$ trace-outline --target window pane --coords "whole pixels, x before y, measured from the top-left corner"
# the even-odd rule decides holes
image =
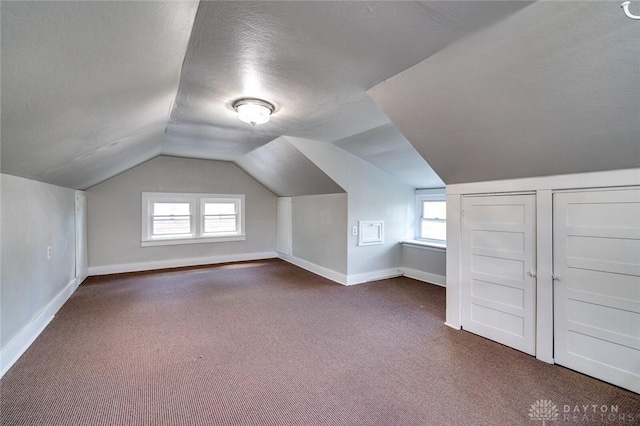
[[[424,219],[437,219],[446,220],[446,201],[423,201],[423,211],[422,209]]]
[[[236,215],[236,203],[205,203],[204,214],[207,215]]]
[[[222,215],[218,216],[205,216],[204,221],[204,233],[230,233],[237,232],[236,219],[236,215]]]
[[[421,227],[421,232],[420,237],[423,238],[446,241],[446,222],[434,221],[426,220],[422,220]]]
[[[178,235],[182,234],[187,235],[191,235],[191,229],[190,216],[153,216],[153,226],[152,235]]]
[[[190,203],[153,203],[153,216],[161,216],[184,215],[190,215]]]

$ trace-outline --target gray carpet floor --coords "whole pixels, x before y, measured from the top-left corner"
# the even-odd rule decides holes
[[[270,260],[204,267],[88,278],[78,289],[36,341],[0,381],[0,424],[5,425],[528,425],[551,425],[640,424],[640,396],[559,366],[545,364],[532,357],[464,331],[456,331],[444,325],[445,289],[406,278],[396,278],[346,288],[279,260]],[[541,400],[552,401],[558,412],[554,422],[548,421],[555,412],[531,419],[531,406]],[[576,414],[576,406],[589,408]]]

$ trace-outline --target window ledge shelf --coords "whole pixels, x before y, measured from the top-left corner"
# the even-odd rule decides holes
[[[246,240],[246,235],[233,235],[231,236],[210,237],[190,238],[162,239],[152,240],[145,240],[141,241],[141,247],[159,246],[174,245],[197,244],[204,243],[212,243],[236,241],[242,241]]]
[[[408,247],[425,250],[440,252],[446,253],[446,245],[442,244],[433,243],[416,240],[408,240],[401,242],[402,246]]]

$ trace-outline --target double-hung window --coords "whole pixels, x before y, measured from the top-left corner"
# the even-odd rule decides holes
[[[416,229],[416,239],[420,241],[438,246],[446,246],[446,197],[443,188],[436,190],[420,190],[416,191],[416,215],[418,219]]]
[[[202,233],[206,236],[237,235],[239,231],[241,223],[240,218],[241,204],[240,199],[218,198],[204,198],[201,200],[202,222]]]
[[[142,225],[141,246],[148,246],[245,240],[244,225],[244,194],[199,194],[177,193],[162,193],[142,192]]]
[[[150,233],[152,237],[161,238],[191,238],[194,234],[194,222],[192,219],[192,214],[194,210],[194,206],[191,200],[169,199],[159,199],[150,204]]]

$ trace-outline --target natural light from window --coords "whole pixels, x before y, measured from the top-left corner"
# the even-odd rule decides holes
[[[430,246],[440,249],[446,248],[446,193],[444,188],[438,188],[436,189],[420,189],[416,190],[416,211],[415,234],[414,244]]]
[[[435,240],[446,241],[446,201],[422,201],[422,212],[420,231],[420,238]]]
[[[244,204],[245,196],[241,194],[216,194],[164,193],[142,192],[142,222],[141,243],[143,247],[148,246],[201,243],[245,240],[244,227]]]
[[[191,236],[191,207],[190,203],[153,203],[152,237],[173,236]]]
[[[208,202],[204,201],[204,223],[203,230],[204,234],[223,234],[236,233],[238,229],[238,219],[237,204],[233,202]]]

